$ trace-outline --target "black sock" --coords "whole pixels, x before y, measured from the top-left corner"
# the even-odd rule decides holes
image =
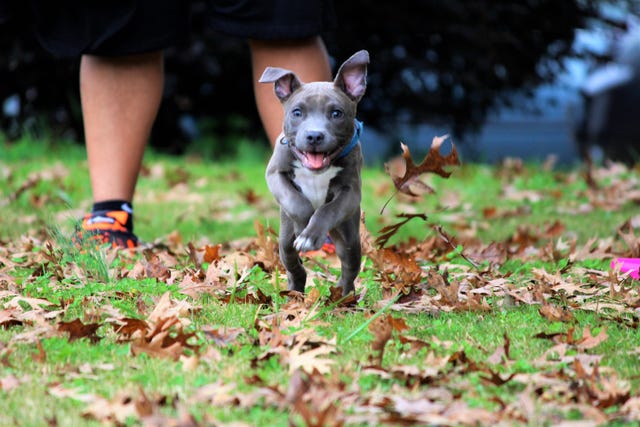
[[[107,200],[103,201],[94,203],[92,209],[92,213],[110,211],[124,211],[129,213],[126,224],[123,225],[131,232],[133,232],[133,209],[132,205],[129,201],[123,200]]]
[[[92,212],[105,211],[125,211],[131,214],[133,213],[133,208],[131,203],[125,200],[107,200],[105,201],[93,203]]]

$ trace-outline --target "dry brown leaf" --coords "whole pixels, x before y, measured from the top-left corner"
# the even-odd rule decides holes
[[[582,337],[575,342],[576,347],[580,350],[584,350],[591,349],[597,346],[607,339],[608,336],[606,332],[607,327],[603,327],[599,333],[595,336],[592,335],[589,326],[585,326]]]
[[[203,258],[204,262],[209,263],[219,260],[221,257],[220,252],[221,246],[222,245],[218,244],[213,246],[207,245],[206,244],[203,250],[204,251]]]
[[[118,319],[116,323],[113,324],[113,327],[116,333],[122,336],[125,340],[130,338],[137,332],[144,336],[146,332],[149,327],[148,323],[141,319],[124,318],[122,319]]]
[[[379,249],[383,248],[388,242],[390,238],[397,233],[400,228],[414,218],[419,218],[425,221],[427,220],[427,216],[424,214],[407,214],[403,213],[396,216],[399,218],[404,218],[404,219],[394,224],[389,225],[382,228],[379,232],[378,238],[376,238],[375,243]]]
[[[424,417],[428,415],[436,416],[443,412],[446,408],[446,405],[440,402],[435,402],[431,399],[427,397],[408,398],[403,396],[392,396],[390,398],[393,405],[393,410],[405,417],[416,418],[416,420],[427,421]],[[431,421],[436,421],[432,417]],[[444,421],[444,417],[440,420]]]
[[[310,388],[310,383],[309,379],[302,369],[297,369],[291,374],[286,394],[285,399],[288,404],[294,404],[299,401],[302,397]]]
[[[493,354],[488,357],[487,360],[490,364],[498,365],[496,364],[502,364],[506,361],[510,360],[510,340],[506,332],[505,332],[503,336],[503,344],[497,347]]]
[[[240,193],[245,202],[250,205],[257,205],[261,198],[254,190],[254,189],[250,188]]]
[[[264,225],[258,220],[254,220],[254,226],[257,236],[256,243],[257,247],[256,252],[256,258],[260,260],[264,266],[265,271],[271,272],[278,268],[281,271],[285,270],[280,261],[277,234],[270,226],[265,230]]]
[[[315,370],[322,374],[328,374],[335,363],[334,359],[329,359],[327,356],[335,352],[335,343],[323,343],[314,348],[308,349],[307,341],[301,340],[293,346],[287,354],[286,361],[290,375],[298,369],[301,369],[310,374]]]
[[[96,333],[97,329],[103,325],[96,323],[83,324],[79,319],[74,319],[73,321],[67,322],[58,322],[58,332],[68,333],[69,342],[82,338],[88,338],[93,343],[95,343],[101,339]]]
[[[449,423],[453,423],[455,425],[460,424],[472,426],[481,425],[489,426],[496,425],[501,415],[499,411],[493,411],[482,408],[469,407],[467,403],[461,400],[456,400],[447,409],[444,413]]]
[[[5,305],[5,307],[14,308],[19,310],[24,311],[20,304],[20,303],[24,303],[30,306],[31,310],[42,310],[42,306],[47,307],[55,306],[56,305],[48,300],[39,298],[25,297],[20,295],[16,295],[15,297],[8,301]]]
[[[372,366],[382,366],[382,362],[384,353],[384,349],[388,341],[391,339],[393,331],[393,326],[389,319],[392,316],[380,316],[373,320],[368,327],[369,331],[375,336],[371,344],[374,353],[371,359]]]
[[[418,195],[411,190],[411,186],[416,184],[424,188],[431,188],[419,180],[420,175],[424,173],[434,173],[444,178],[448,178],[452,174],[444,169],[445,166],[452,166],[459,165],[458,153],[456,147],[452,143],[452,150],[448,155],[444,156],[440,153],[441,144],[448,138],[448,134],[440,137],[437,136],[433,138],[430,149],[425,157],[420,164],[416,165],[413,160],[409,148],[401,142],[402,156],[405,162],[405,170],[403,176],[391,176],[397,191],[414,197]],[[390,174],[389,167],[385,165],[386,172]]]
[[[7,329],[13,326],[19,326],[23,324],[23,322],[20,318],[20,311],[15,308],[10,308],[8,309],[0,310],[0,327]]]
[[[154,357],[170,359],[177,362],[184,351],[184,346],[178,341],[165,345],[165,339],[170,338],[169,331],[163,331],[152,336],[149,340],[143,337],[139,338],[131,343],[131,351],[134,356],[144,353],[150,356]]]
[[[146,319],[149,323],[154,324],[166,318],[177,318],[182,325],[186,325],[190,324],[189,319],[185,317],[188,316],[193,308],[193,305],[185,300],[173,300],[170,295],[170,291],[166,291],[161,297],[152,311]]]
[[[240,336],[246,332],[244,328],[240,327],[222,327],[216,328],[209,326],[204,326],[200,328],[200,329],[208,339],[212,340],[216,345],[221,346],[227,346],[232,343],[237,341],[239,336]]]
[[[626,257],[636,258],[640,257],[640,236],[636,236],[634,227],[629,219],[622,225],[618,229],[618,234],[623,240],[627,246],[628,250],[624,255]]]
[[[45,363],[47,359],[47,355],[44,349],[40,340],[36,341],[37,353],[32,353],[31,357],[34,362],[41,363]]]
[[[620,412],[625,415],[626,420],[631,421],[640,421],[640,396],[633,396],[625,402],[621,408]]]
[[[10,374],[2,378],[0,378],[0,390],[4,392],[8,392],[15,388],[17,388],[20,384],[20,380],[12,374]]]
[[[145,273],[146,277],[151,278],[157,279],[161,281],[165,281],[170,278],[171,274],[167,266],[165,265],[157,254],[155,254],[149,250],[145,250],[143,253],[148,263],[145,266]]]
[[[573,313],[566,307],[559,307],[555,305],[551,304],[543,304],[539,309],[539,313],[548,320],[552,321],[571,322],[575,320]]]
[[[228,290],[225,294],[220,296],[219,299],[221,302],[228,303],[256,304],[261,304],[270,305],[272,300],[271,296],[264,294],[259,288],[253,287],[248,289],[246,295],[240,296],[235,294],[234,290]]]
[[[486,369],[486,373],[489,375],[480,375],[481,379],[487,382],[497,386],[501,386],[512,380],[516,375],[518,373],[512,373],[508,375],[504,378],[497,372],[490,369]]]
[[[117,393],[113,398],[109,399],[99,396],[94,396],[85,399],[89,404],[87,408],[83,411],[83,416],[103,423],[115,425],[123,425],[130,419],[142,421],[146,418],[159,414],[161,406],[171,405],[172,399],[165,396],[158,396],[152,399],[148,397],[141,387],[137,394],[121,391]]]

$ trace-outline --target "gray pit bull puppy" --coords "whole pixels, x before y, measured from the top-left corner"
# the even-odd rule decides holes
[[[285,113],[283,132],[276,142],[274,152],[266,169],[266,181],[280,208],[280,225],[279,246],[280,258],[287,271],[289,290],[305,291],[306,273],[298,252],[321,249],[328,233],[334,241],[341,266],[340,284],[344,296],[354,291],[354,281],[360,271],[361,249],[359,229],[360,216],[362,155],[359,140],[361,125],[356,119],[357,104],[365,92],[369,53],[363,50],[356,53],[342,64],[333,82],[320,82],[302,83],[293,72],[279,68],[267,67],[259,81],[265,83],[274,83],[275,94],[282,103]]]

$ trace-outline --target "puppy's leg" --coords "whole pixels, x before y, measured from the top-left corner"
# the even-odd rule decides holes
[[[361,257],[361,244],[359,230],[360,210],[351,218],[336,227],[330,234],[336,246],[336,252],[341,262],[341,276],[339,282],[343,292],[343,297],[355,291],[354,282],[360,271]]]
[[[281,261],[287,270],[288,284],[288,289],[298,291],[304,293],[306,281],[306,272],[298,253],[293,244],[295,237],[295,223],[281,209],[281,217],[279,239],[279,253]]]

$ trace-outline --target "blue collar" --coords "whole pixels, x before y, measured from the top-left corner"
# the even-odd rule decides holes
[[[363,130],[363,123],[355,119],[355,128],[353,137],[349,144],[338,154],[337,159],[342,158],[348,155],[358,143]]]
[[[349,144],[345,146],[341,152],[336,156],[336,160],[342,158],[348,155],[356,146],[359,142],[363,129],[363,123],[357,119],[353,122],[355,122],[355,128],[353,137]],[[281,144],[286,145],[290,144],[284,136],[280,141]]]

